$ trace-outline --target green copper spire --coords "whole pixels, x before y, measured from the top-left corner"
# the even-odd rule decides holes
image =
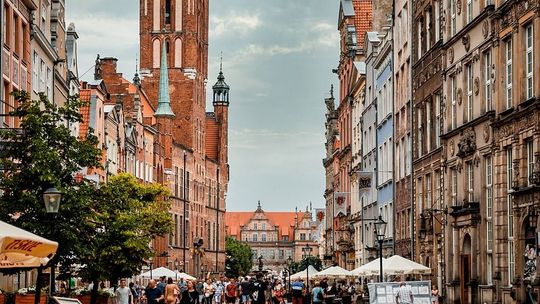
[[[162,47],[162,51],[160,71],[159,89],[158,98],[158,106],[156,111],[154,115],[156,117],[166,117],[171,118],[176,117],[172,110],[170,104],[169,82],[168,73],[167,59],[166,52],[166,45],[164,40]]]

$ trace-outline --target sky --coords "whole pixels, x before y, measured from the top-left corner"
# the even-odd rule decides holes
[[[336,75],[330,71],[337,66],[339,59],[337,21],[339,0],[210,0],[209,69],[209,89],[216,80],[221,52],[226,81],[230,86],[229,131],[229,148],[230,180],[227,198],[227,211],[253,211],[260,199],[263,210],[274,211],[294,211],[295,207],[304,210],[311,202],[314,207],[324,207],[325,172],[322,163],[325,152],[324,144],[325,98],[329,96],[330,84],[337,83]],[[118,68],[128,80],[134,75],[139,49],[139,1],[135,0],[66,0],[66,22],[74,22],[78,35],[78,52],[79,74],[84,81],[93,77],[93,66],[97,54],[118,58]],[[207,94],[208,106],[206,111],[211,111],[211,90]]]

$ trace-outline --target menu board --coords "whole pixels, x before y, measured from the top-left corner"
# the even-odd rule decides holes
[[[372,283],[368,284],[370,304],[392,304],[396,303],[395,297],[400,287],[400,282],[384,282],[382,283]],[[431,281],[407,281],[406,284],[413,294],[414,304],[431,304]]]

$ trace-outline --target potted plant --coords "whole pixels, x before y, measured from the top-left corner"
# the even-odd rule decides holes
[[[34,304],[35,300],[35,291],[36,291],[35,287],[30,287],[26,288],[23,288],[19,289],[15,295],[15,304]],[[47,294],[48,294],[46,290],[42,290],[42,292],[40,298],[40,304],[46,304],[47,302]]]

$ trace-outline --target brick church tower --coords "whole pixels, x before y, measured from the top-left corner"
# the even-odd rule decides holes
[[[170,212],[174,222],[173,232],[159,241],[154,242],[155,257],[154,266],[176,267],[195,276],[202,277],[209,272],[223,272],[225,267],[225,250],[224,219],[229,176],[228,153],[228,123],[229,89],[221,69],[216,83],[213,87],[213,112],[206,112],[206,86],[208,78],[208,38],[209,0],[140,0],[140,62],[141,88],[159,114],[158,127],[166,136],[154,147],[164,154],[163,170],[167,177],[164,183],[168,184],[173,195]]]
[[[208,75],[208,0],[140,0],[140,47],[142,86],[151,101],[157,101],[158,96],[160,60],[161,48],[165,47],[169,72],[171,107],[176,116],[174,120],[173,133],[174,142],[190,148],[202,154],[204,149],[202,131],[205,118],[205,88]]]

